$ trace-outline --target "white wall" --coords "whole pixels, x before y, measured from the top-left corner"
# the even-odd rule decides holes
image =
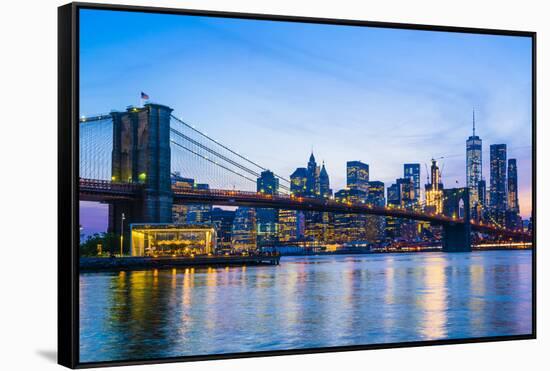
[[[0,27],[1,34],[0,55],[0,99],[4,107],[0,120],[0,250],[4,251],[0,259],[0,368],[7,370],[46,370],[55,368],[56,330],[56,124],[56,58],[57,6],[64,2],[56,0],[9,0],[2,3]],[[550,246],[547,224],[550,208],[547,190],[550,170],[543,164],[550,156],[549,129],[545,126],[548,116],[550,77],[550,27],[544,1],[468,0],[335,1],[263,0],[189,0],[125,1],[132,4],[248,12],[444,25],[530,30],[538,31],[538,197],[539,327],[539,340],[530,341],[444,346],[251,359],[151,366],[140,366],[168,370],[222,370],[229,369],[251,370],[312,369],[381,370],[386,369],[421,370],[541,370],[550,350],[548,293],[550,289],[549,275],[544,269],[550,269],[547,250]],[[26,259],[16,261],[10,256],[17,251]]]

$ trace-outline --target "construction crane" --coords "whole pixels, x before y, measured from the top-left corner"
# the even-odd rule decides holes
[[[423,163],[425,164],[426,172],[427,183],[425,184],[430,184],[430,173],[431,173],[427,165],[427,163]],[[432,156],[431,161],[434,162],[438,160],[444,159],[444,157],[442,155],[441,157],[433,158]],[[441,178],[442,169],[440,171],[440,176]]]
[[[430,184],[430,176],[429,178],[430,172],[426,163],[423,164],[425,164],[426,172],[426,177],[427,179],[426,184]]]

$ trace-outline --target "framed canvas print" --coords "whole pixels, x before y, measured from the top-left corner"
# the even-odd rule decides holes
[[[535,82],[535,32],[528,32],[126,6],[74,3],[59,7],[59,363],[69,367],[87,367],[522,339],[535,338]]]

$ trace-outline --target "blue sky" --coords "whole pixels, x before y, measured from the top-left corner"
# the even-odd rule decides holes
[[[153,101],[171,106],[176,114],[222,142],[278,173],[288,175],[298,166],[304,166],[312,147],[319,162],[325,160],[333,189],[345,187],[345,161],[360,160],[370,165],[371,179],[384,181],[387,186],[402,176],[404,162],[428,163],[431,157],[444,157],[443,176],[446,186],[465,185],[465,141],[471,132],[472,107],[476,110],[477,133],[483,139],[484,175],[489,182],[489,143],[507,143],[509,158],[518,158],[521,212],[525,216],[531,212],[531,42],[529,38],[517,37],[324,25],[92,10],[81,10],[81,115],[92,115],[139,104],[139,93],[144,90]],[[422,165],[422,182],[426,176]]]

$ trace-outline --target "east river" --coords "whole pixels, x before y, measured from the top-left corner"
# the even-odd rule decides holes
[[[532,331],[532,252],[519,250],[463,253],[424,253],[283,257],[279,266],[200,268],[80,273],[80,361],[85,362],[136,359],[334,346],[389,343],[426,340],[528,334]]]

